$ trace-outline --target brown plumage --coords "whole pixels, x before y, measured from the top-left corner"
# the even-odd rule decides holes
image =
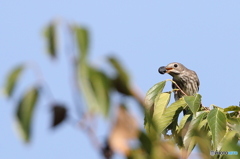
[[[200,83],[197,74],[193,71],[187,68],[182,64],[180,63],[174,62],[167,65],[168,66],[163,66],[159,68],[159,73],[163,74],[166,73],[167,73],[173,77],[173,82],[174,80],[177,84],[186,95],[191,96],[195,95],[199,91],[199,87]],[[178,99],[183,97],[185,95],[180,91],[176,91],[175,90],[174,95],[175,100],[179,100]],[[172,88],[174,89],[178,89],[174,83],[172,83]],[[184,116],[186,114],[185,110],[184,112]]]

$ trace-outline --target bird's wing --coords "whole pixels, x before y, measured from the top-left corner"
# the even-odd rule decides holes
[[[196,81],[198,89],[199,92],[199,90],[200,82],[198,77],[195,71],[193,71],[193,73],[195,77],[195,79],[198,79]]]

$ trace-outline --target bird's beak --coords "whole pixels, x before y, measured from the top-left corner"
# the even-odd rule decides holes
[[[167,69],[166,73],[170,73],[172,69],[173,71],[173,68],[167,68],[166,66],[166,71]]]

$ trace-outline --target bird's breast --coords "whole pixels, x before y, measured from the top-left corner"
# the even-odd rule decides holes
[[[197,80],[191,77],[187,76],[178,76],[177,78],[173,78],[173,79],[177,84],[183,91],[185,93],[190,96],[195,95],[198,91],[198,87]],[[183,95],[179,90],[178,92],[179,96],[183,96]]]

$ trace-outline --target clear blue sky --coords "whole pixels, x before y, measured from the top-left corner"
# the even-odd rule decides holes
[[[0,13],[1,24],[0,35],[0,78],[0,86],[3,86],[4,76],[15,66],[23,62],[35,62],[39,65],[57,100],[70,105],[72,114],[75,114],[69,87],[70,79],[68,61],[62,51],[59,61],[52,61],[48,58],[42,33],[43,28],[53,19],[60,19],[72,23],[80,24],[88,27],[91,35],[91,61],[101,66],[104,62],[104,56],[114,52],[128,69],[135,85],[144,93],[155,83],[170,78],[169,74],[161,76],[157,71],[158,67],[175,61],[183,63],[187,67],[196,71],[201,81],[200,93],[203,97],[203,105],[215,104],[221,107],[226,107],[230,105],[238,105],[240,98],[239,92],[240,70],[239,62],[240,58],[240,1],[181,1],[175,2],[171,1],[128,1],[124,0],[120,2],[112,1],[75,1],[71,0],[64,2],[54,0],[50,1],[2,1]],[[66,123],[54,131],[49,128],[50,119],[49,106],[45,100],[41,101],[35,112],[32,141],[29,145],[24,144],[15,131],[14,114],[15,109],[14,105],[16,101],[9,101],[1,95],[0,102],[0,148],[0,158],[7,159],[49,159],[58,158],[62,159],[69,158],[100,158],[98,152],[93,148],[86,135],[75,125]],[[27,71],[23,77],[22,82],[14,97],[16,100],[25,88],[36,80],[31,71]],[[97,137],[103,140],[108,129],[99,124]],[[64,48],[64,41],[62,41],[60,48]],[[168,84],[166,90],[170,90],[170,84]]]

